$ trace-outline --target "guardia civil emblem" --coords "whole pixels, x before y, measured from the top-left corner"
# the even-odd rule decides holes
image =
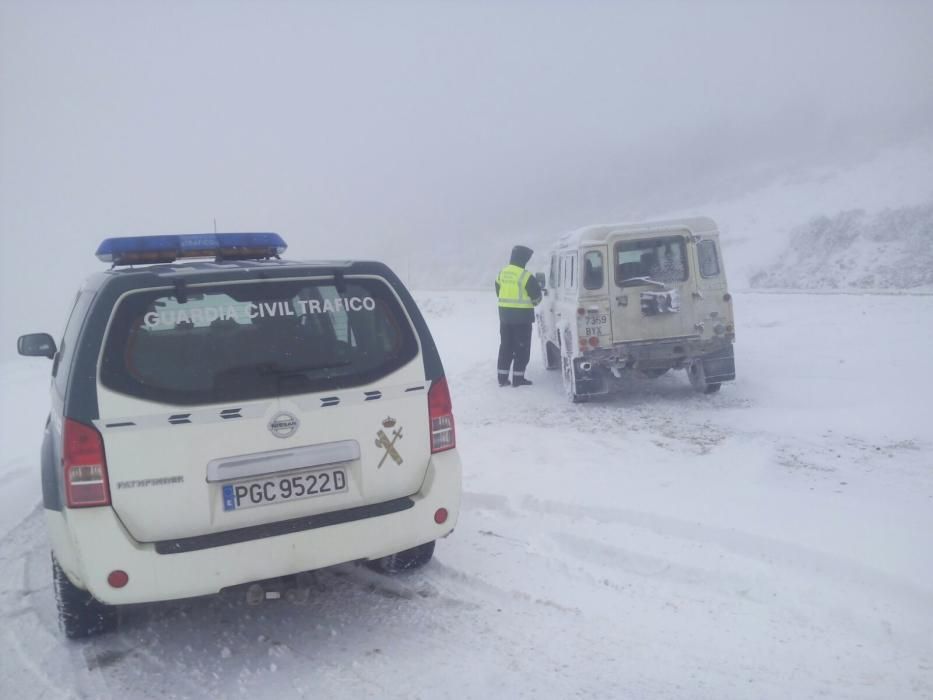
[[[375,447],[386,450],[376,468],[381,468],[387,458],[391,457],[394,462],[399,465],[403,464],[403,459],[395,447],[396,443],[403,438],[402,427],[395,428],[397,421],[391,417],[386,417],[382,422],[383,429],[378,430],[376,436]],[[391,439],[387,432],[390,431]]]

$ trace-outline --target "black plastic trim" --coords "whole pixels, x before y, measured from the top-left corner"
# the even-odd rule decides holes
[[[50,419],[46,424],[40,453],[41,467],[41,479],[43,499],[43,506],[46,510],[63,511],[63,505],[62,490],[60,486],[60,475],[61,469],[57,469],[58,463],[56,456],[55,441]]]
[[[213,534],[159,542],[155,543],[156,553],[168,555],[196,551],[310,530],[404,511],[414,507],[414,501],[410,498],[405,497],[380,503],[267,524],[232,530]]]

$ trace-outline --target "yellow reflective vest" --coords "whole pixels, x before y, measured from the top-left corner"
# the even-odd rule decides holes
[[[534,303],[527,293],[526,284],[532,274],[523,268],[516,265],[509,264],[502,269],[496,279],[499,286],[498,303],[499,308],[533,309]]]

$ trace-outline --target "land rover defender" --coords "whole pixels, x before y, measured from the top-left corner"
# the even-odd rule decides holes
[[[575,402],[617,391],[626,371],[656,378],[673,369],[685,369],[692,387],[703,393],[718,392],[722,383],[735,379],[734,351],[735,331],[731,296],[728,289],[716,224],[708,217],[639,224],[600,225],[583,228],[565,235],[545,256],[546,271],[538,274],[546,295],[535,311],[545,367],[561,371],[567,395]]]

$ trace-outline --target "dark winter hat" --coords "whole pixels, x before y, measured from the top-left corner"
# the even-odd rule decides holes
[[[525,246],[517,245],[513,247],[511,254],[510,264],[519,266],[520,267],[524,267],[533,255],[533,250]]]

